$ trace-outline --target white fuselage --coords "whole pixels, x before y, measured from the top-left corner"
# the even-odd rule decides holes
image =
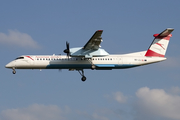
[[[62,55],[27,55],[21,56],[7,64],[6,67],[7,68],[18,69],[63,69],[76,70],[87,69],[91,69],[91,66],[94,65],[96,66],[95,69],[105,70],[114,69],[121,69],[134,67],[144,65],[162,61],[166,59],[167,58],[161,57],[148,57],[144,56],[145,52],[145,51],[141,52],[127,54],[119,55],[111,55],[100,57],[93,57],[90,59],[84,59],[81,57],[69,57]]]
[[[154,39],[147,51],[136,52],[127,54],[117,55],[111,55],[105,51],[106,50],[100,48],[100,44],[102,41],[101,33],[102,35],[103,30],[99,30],[94,33],[94,34],[86,44],[82,47],[76,48],[71,48],[70,50],[69,44],[70,43],[66,42],[66,48],[63,52],[67,54],[67,56],[63,55],[27,55],[21,56],[12,61],[4,67],[13,69],[13,74],[17,74],[15,69],[62,69],[77,70],[80,74],[82,76],[81,80],[85,82],[86,78],[84,74],[84,69],[108,70],[117,69],[122,69],[135,67],[139,66],[158,62],[166,60],[165,55],[168,45],[169,41],[172,36],[171,32],[175,29],[171,28],[168,28],[159,34],[154,34]]]

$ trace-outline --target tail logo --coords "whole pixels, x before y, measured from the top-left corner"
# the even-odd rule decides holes
[[[164,46],[163,48],[164,45],[165,44],[155,43],[164,49],[165,50]]]

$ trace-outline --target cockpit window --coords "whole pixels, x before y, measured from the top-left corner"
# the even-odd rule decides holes
[[[20,59],[24,59],[24,57],[19,57],[14,60]]]

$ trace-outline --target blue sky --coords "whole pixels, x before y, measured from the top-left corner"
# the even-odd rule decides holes
[[[0,120],[50,120],[106,120],[150,120],[154,119],[159,120],[180,120],[180,65],[179,61],[180,43],[179,38],[180,26],[179,21],[180,1],[158,0],[145,1],[141,0],[131,1],[123,1],[113,0],[109,1],[97,0],[85,1],[81,0],[75,1],[61,1],[55,0],[51,1],[47,0],[32,1],[20,0],[15,1],[11,0],[2,0],[0,6],[0,47],[1,59],[0,66],[1,71],[0,88]],[[100,71],[85,70],[85,74],[87,78],[86,83],[80,80],[81,77],[77,71],[59,70],[17,70],[17,74],[13,75],[12,70],[4,68],[6,64],[20,55],[35,55],[40,54],[45,55],[62,54],[65,47],[65,42],[69,41],[71,47],[81,47],[86,43],[96,30],[104,30],[102,35],[103,41],[101,45],[103,49],[112,54],[127,53],[147,50],[153,39],[153,34],[161,32],[167,28],[174,28],[166,56],[168,59],[163,62],[135,68],[122,70]]]

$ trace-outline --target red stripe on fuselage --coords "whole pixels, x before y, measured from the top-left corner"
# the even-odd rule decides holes
[[[27,57],[34,61],[34,59],[33,59],[29,56],[25,56]]]

